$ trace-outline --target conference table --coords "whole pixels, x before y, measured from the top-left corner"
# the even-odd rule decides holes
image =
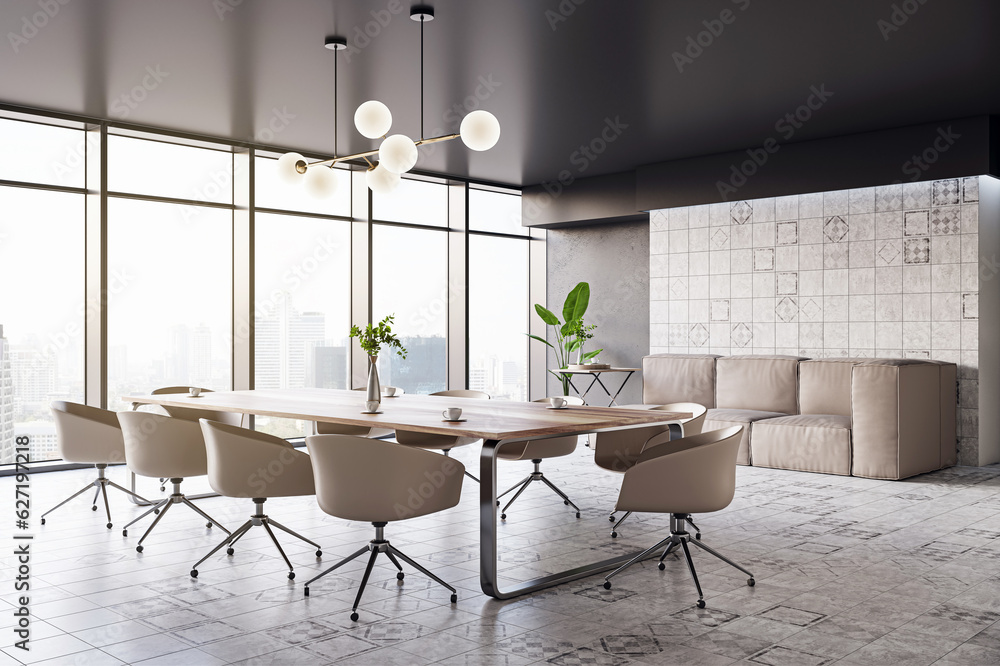
[[[583,406],[553,409],[544,404],[406,394],[382,400],[379,414],[364,414],[364,394],[357,391],[303,388],[205,392],[196,398],[183,394],[133,395],[122,397],[135,408],[146,405],[250,414],[271,417],[404,430],[481,439],[483,443],[480,458],[480,579],[483,593],[498,599],[507,599],[571,581],[615,568],[638,553],[632,553],[583,565],[542,577],[516,583],[506,589],[499,589],[497,569],[497,451],[514,442],[671,424],[690,417],[689,413]],[[461,407],[463,422],[443,422],[442,410],[448,407]]]

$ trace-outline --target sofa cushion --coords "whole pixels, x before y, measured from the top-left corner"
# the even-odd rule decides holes
[[[704,432],[735,426],[744,426],[740,441],[740,445],[737,458],[737,464],[744,465],[751,465],[750,441],[751,424],[756,421],[784,416],[783,413],[754,410],[732,409],[710,409],[707,413],[703,428]]]
[[[848,416],[804,414],[757,421],[753,425],[750,441],[751,455],[755,466],[846,475],[851,474],[851,420]]]
[[[715,406],[716,359],[716,355],[670,354],[644,356],[642,364],[643,376],[643,404],[666,404],[676,402],[694,402],[710,408]]]
[[[802,358],[791,356],[774,356],[753,355],[719,358],[716,362],[716,395],[715,406],[721,409],[755,410],[793,414],[798,413],[798,365]]]
[[[916,359],[877,359],[855,366],[852,374],[853,440],[852,475],[882,479],[900,479],[941,468],[941,374],[939,365]]]
[[[804,360],[799,365],[799,410],[801,414],[835,415],[851,417],[851,379],[853,367],[867,359],[839,358]]]
[[[940,373],[941,397],[941,467],[957,465],[957,404],[958,400],[957,389],[958,384],[957,371],[957,364],[949,362],[930,360],[926,362],[938,365]]]

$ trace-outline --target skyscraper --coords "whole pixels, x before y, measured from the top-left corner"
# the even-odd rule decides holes
[[[0,464],[14,462],[15,445],[14,422],[13,385],[8,343],[3,334],[3,327],[0,323]]]
[[[325,338],[325,314],[316,312],[301,313],[294,308],[290,294],[284,292],[257,317],[255,325],[255,384],[257,388],[297,388],[306,386],[314,371],[309,365],[315,357],[314,348],[322,346]]]

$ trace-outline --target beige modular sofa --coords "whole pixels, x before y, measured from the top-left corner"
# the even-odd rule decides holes
[[[956,440],[957,368],[953,363],[912,359],[871,359],[849,358],[809,359],[790,356],[732,356],[661,354],[643,358],[643,403],[650,404],[680,401],[699,402],[709,408],[705,423],[705,431],[737,425],[745,426],[738,455],[738,464],[885,479],[899,479],[956,464],[957,453]]]

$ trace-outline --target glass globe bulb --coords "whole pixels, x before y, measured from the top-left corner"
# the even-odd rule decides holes
[[[325,198],[330,196],[337,190],[337,179],[333,169],[325,166],[314,166],[309,168],[305,175],[305,187],[310,194],[318,198]]]
[[[392,121],[391,111],[382,103],[375,100],[369,100],[360,105],[357,109],[354,116],[355,126],[362,135],[370,139],[374,139],[384,136],[389,131]]]
[[[300,154],[294,152],[290,152],[283,155],[277,160],[276,169],[277,174],[282,181],[290,184],[301,183],[300,179],[304,174],[297,170],[296,166],[300,161],[304,167],[306,163],[305,158]]]
[[[385,139],[379,147],[378,160],[380,165],[389,171],[398,174],[406,173],[415,165],[418,158],[418,151],[414,142],[406,136],[401,134],[395,134]]]
[[[366,172],[366,183],[370,190],[376,194],[387,194],[396,189],[401,179],[399,174],[389,171],[380,163],[373,169]]]
[[[460,127],[460,133],[462,141],[469,148],[476,151],[483,151],[488,150],[496,144],[500,136],[500,124],[494,115],[484,110],[477,110],[468,114],[462,121]]]

